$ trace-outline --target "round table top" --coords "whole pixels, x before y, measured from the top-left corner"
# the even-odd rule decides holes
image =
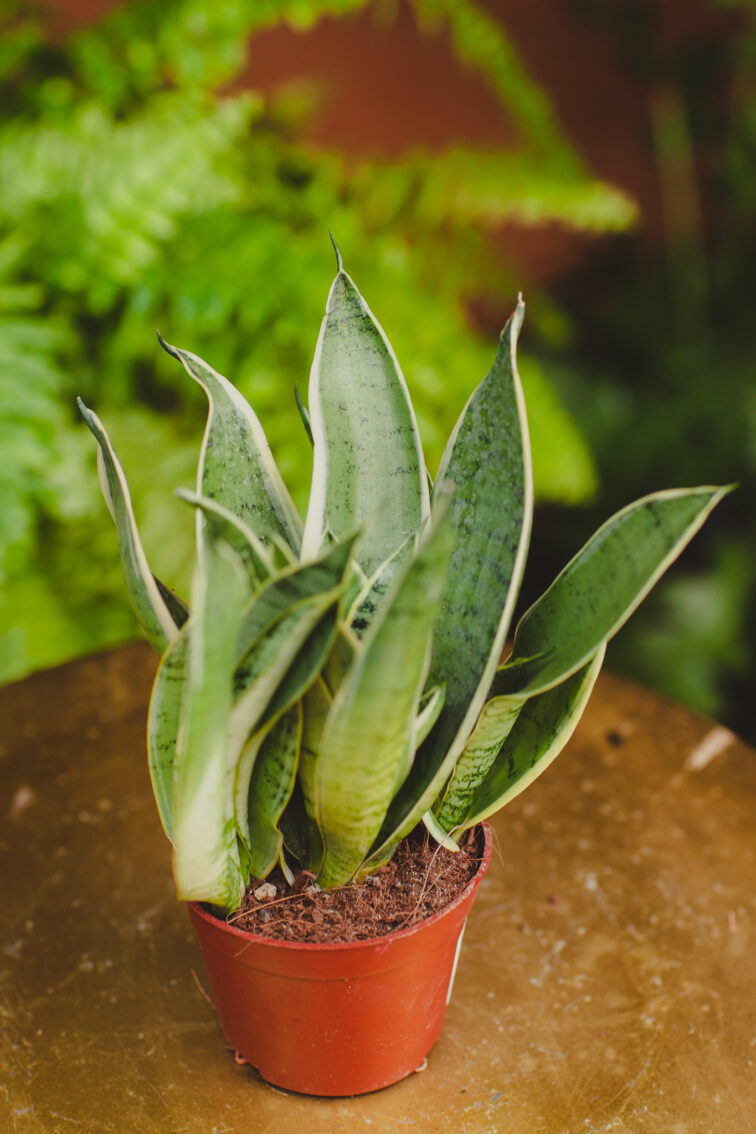
[[[0,961],[0,1126],[17,1134],[275,1134],[399,1130],[464,1134],[570,1134],[585,1131],[739,1134],[756,1129],[756,976],[753,813],[756,755],[726,730],[631,684],[603,675],[574,739],[553,767],[493,820],[496,853],[469,922],[445,1027],[424,1071],[384,1091],[354,1099],[314,1099],[285,1094],[266,1085],[250,1067],[235,1064],[208,1002],[202,960],[185,911],[175,899],[167,844],[151,797],[144,742],[146,705],[156,660],[145,645],[132,645],[40,674],[0,690],[3,910]]]

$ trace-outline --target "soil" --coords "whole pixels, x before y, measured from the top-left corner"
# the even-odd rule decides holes
[[[463,890],[475,874],[481,859],[481,849],[475,831],[467,832],[457,853],[448,851],[431,841],[425,831],[411,835],[400,844],[391,861],[361,883],[330,890],[320,890],[309,872],[298,870],[293,885],[289,885],[277,867],[262,884],[258,879],[251,882],[240,909],[227,918],[230,924],[258,935],[288,941],[331,943],[356,941],[382,936],[421,921],[445,907]],[[275,897],[266,885],[275,886]],[[255,896],[262,886],[264,892]]]

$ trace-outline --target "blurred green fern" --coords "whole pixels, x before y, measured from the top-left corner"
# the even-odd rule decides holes
[[[510,298],[517,287],[486,244],[485,225],[506,219],[553,220],[590,230],[626,228],[635,215],[627,197],[590,177],[559,130],[551,106],[522,68],[500,26],[469,0],[413,0],[420,22],[445,26],[461,58],[478,69],[510,110],[522,138],[516,152],[499,154],[449,153],[429,160],[366,164],[348,172],[338,154],[305,152],[297,145],[286,106],[247,92],[216,96],[243,66],[250,33],[283,20],[305,28],[325,14],[338,17],[365,6],[365,0],[262,0],[209,6],[202,0],[143,1],[122,6],[101,22],[53,44],[26,4],[10,4],[0,18],[0,99],[9,112],[0,127],[0,503],[0,680],[129,637],[134,627],[121,595],[115,546],[105,538],[73,415],[74,394],[106,409],[125,462],[137,436],[156,438],[155,452],[171,452],[171,469],[152,466],[149,479],[128,463],[142,529],[159,533],[153,556],[160,574],[180,580],[188,544],[180,505],[167,516],[152,483],[174,484],[183,477],[183,441],[203,412],[199,391],[181,385],[148,345],[145,327],[161,326],[234,378],[264,415],[282,471],[297,494],[304,490],[309,469],[291,390],[306,377],[313,344],[302,329],[318,325],[320,282],[331,261],[325,233],[330,222],[404,359],[430,459],[437,460],[460,399],[487,369],[488,351],[467,322],[464,300],[481,279]],[[525,359],[522,367],[533,418],[537,490],[543,498],[573,502],[590,496],[595,486],[594,466],[585,444],[535,364]],[[136,395],[153,410],[133,410]]]

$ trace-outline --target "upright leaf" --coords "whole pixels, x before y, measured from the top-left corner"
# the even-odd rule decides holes
[[[318,675],[331,647],[336,633],[338,606],[343,584],[333,590],[304,600],[287,611],[260,636],[236,668],[234,676],[234,703],[229,720],[227,741],[229,766],[234,766],[249,736],[267,721],[274,719],[302,695]]]
[[[630,504],[608,520],[567,565],[544,594],[525,613],[516,628],[512,655],[496,675],[491,691],[494,696],[515,694],[528,697],[549,688],[577,670],[621,627],[731,487],[707,487],[661,491]]]
[[[434,686],[422,699],[419,712],[415,722],[415,736],[414,747],[417,748],[424,741],[436,722],[443,706],[445,698],[445,686]]]
[[[283,841],[279,826],[280,817],[294,789],[302,729],[302,704],[297,703],[282,716],[271,729],[263,741],[255,761],[248,793],[247,810],[248,819],[246,832],[250,854],[252,875],[256,878],[265,878],[279,859]]]
[[[382,563],[357,591],[346,616],[346,623],[358,637],[362,636],[367,628],[389,589],[392,580],[403,560],[412,554],[418,533],[413,533]]]
[[[168,839],[173,839],[172,803],[174,768],[182,702],[187,678],[189,624],[186,624],[164,652],[153,685],[148,714],[148,756],[151,781],[162,824]]]
[[[234,513],[223,505],[212,499],[184,489],[177,489],[174,495],[199,509],[210,521],[211,528],[216,536],[225,540],[240,557],[249,571],[255,584],[260,585],[274,573],[274,566],[271,552],[247,525]]]
[[[430,639],[441,596],[451,546],[452,530],[445,517],[436,522],[372,623],[343,682],[335,694],[323,731],[315,766],[315,796],[318,824],[325,843],[325,855],[319,878],[321,885],[328,887],[339,885],[354,877],[380,827],[413,740],[416,714],[426,676]]]
[[[309,869],[317,874],[320,869],[325,848],[319,825],[316,778],[318,757],[324,728],[333,702],[333,697],[322,675],[312,686],[303,699],[303,726],[298,777],[302,792],[302,799],[308,822],[307,832],[309,848]]]
[[[437,721],[417,754],[410,773],[392,805],[374,851],[379,858],[407,834],[427,811],[450,774],[473,729],[499,662],[522,578],[531,529],[533,500],[531,464],[525,408],[516,362],[517,340],[524,316],[524,304],[521,299],[502,334],[492,368],[470,398],[450,438],[434,485],[434,499],[447,481],[454,484],[450,507],[453,542],[451,565],[434,634],[429,682],[445,685],[445,700]]]
[[[97,415],[86,407],[79,397],[77,403],[82,416],[98,443],[98,467],[103,494],[116,526],[121,557],[129,595],[140,623],[149,641],[160,654],[176,636],[181,623],[174,617],[164,596],[166,589],[155,578],[150,569],[140,540],[125,474],[105,429]],[[174,613],[183,607],[177,597],[173,596]]]
[[[227,758],[227,734],[232,704],[232,675],[236,657],[236,634],[239,618],[250,589],[249,577],[237,554],[224,542],[210,540],[200,546],[192,593],[193,613],[189,643],[189,671],[181,714],[173,788],[174,875],[179,898],[186,900],[205,900],[232,910],[237,908],[244,890],[234,819],[233,781]]]
[[[458,829],[468,812],[471,797],[485,777],[526,702],[524,697],[498,697],[490,700],[485,704],[474,729],[463,751],[460,755],[442,795],[432,810],[437,824],[443,831],[448,832]]]
[[[354,540],[353,538],[331,547],[316,559],[308,563],[287,567],[272,578],[254,595],[243,612],[238,634],[238,651],[240,660],[260,637],[284,614],[302,601],[334,590],[343,583],[349,564],[349,559]]]
[[[266,544],[274,534],[281,535],[295,552],[301,545],[301,521],[276,465],[260,422],[240,392],[224,377],[216,372],[196,355],[169,345],[159,336],[160,343],[167,352],[182,363],[188,373],[204,389],[209,401],[209,411],[199,462],[197,492],[226,507],[243,521]],[[214,517],[208,514],[209,528],[214,529]]]
[[[312,557],[319,550],[328,529],[339,539],[358,528],[362,533],[358,559],[366,575],[372,575],[420,525],[429,513],[429,497],[418,430],[405,382],[389,342],[339,261],[339,271],[331,289],[310,375],[309,404],[313,444],[313,480],[303,542],[303,556]]]

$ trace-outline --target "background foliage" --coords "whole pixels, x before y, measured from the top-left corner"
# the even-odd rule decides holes
[[[489,239],[489,227],[506,220],[558,223],[591,232],[621,232],[633,224],[636,208],[621,192],[592,178],[560,130],[553,107],[523,67],[500,25],[472,0],[411,0],[417,19],[429,31],[445,27],[460,58],[478,70],[517,126],[518,147],[495,154],[456,150],[427,159],[348,164],[342,155],[302,148],[297,133],[318,92],[267,97],[235,87],[252,32],[284,20],[306,27],[325,14],[348,19],[366,0],[260,0],[209,5],[203,0],[137,0],[64,39],[54,40],[28,4],[7,3],[0,17],[0,443],[0,681],[133,636],[136,626],[125,599],[114,538],[93,474],[94,454],[72,405],[77,392],[106,419],[129,476],[145,543],[158,574],[185,590],[192,520],[183,504],[165,505],[173,486],[189,484],[205,412],[202,395],[157,349],[153,329],[202,356],[238,383],[260,414],[285,477],[302,504],[309,479],[309,450],[293,403],[294,382],[304,389],[333,264],[326,228],[332,226],[349,267],[392,340],[411,388],[431,468],[467,396],[490,364],[493,341],[476,330],[466,301],[483,290],[505,307],[513,304],[518,284]],[[722,121],[710,96],[725,64],[735,73],[734,91],[747,87],[755,36],[744,29],[735,60],[655,58],[653,29],[638,24],[638,4],[581,2],[581,19],[613,21],[640,80],[673,92],[653,116],[658,168],[679,167],[679,150],[726,131],[726,152],[716,186],[723,217],[714,240],[671,226],[667,273],[654,272],[628,239],[609,244],[606,263],[580,287],[552,296],[530,294],[524,375],[533,432],[537,492],[544,511],[535,533],[533,584],[547,581],[596,521],[647,488],[746,477],[756,458],[747,242],[753,219],[753,105],[745,89]],[[742,725],[737,698],[751,665],[753,495],[745,490],[694,547],[692,557],[618,641],[610,662],[678,697]]]
[[[586,17],[608,28],[622,46],[623,64],[647,97],[654,159],[663,196],[665,247],[652,256],[635,241],[614,242],[594,266],[556,299],[575,336],[569,355],[543,349],[544,366],[584,431],[596,461],[601,489],[594,505],[568,514],[553,511],[541,529],[541,561],[551,562],[566,541],[581,539],[612,506],[659,485],[740,482],[727,504],[609,648],[606,664],[724,721],[754,742],[756,730],[751,704],[756,658],[756,335],[753,263],[756,233],[756,9],[740,0],[712,4],[732,16],[729,33],[677,48],[664,47],[660,7],[623,1],[610,7],[588,0],[580,6]]]
[[[308,108],[288,101],[267,102],[251,91],[215,96],[243,63],[249,33],[282,18],[306,25],[324,12],[345,13],[359,6],[354,0],[208,4],[187,0],[127,4],[95,26],[53,43],[28,8],[16,6],[4,18],[0,79],[5,119],[0,130],[0,403],[4,457],[0,501],[0,567],[4,579],[0,617],[0,676],[6,678],[133,635],[134,623],[124,598],[114,543],[92,475],[92,453],[73,410],[78,392],[108,420],[132,484],[145,541],[160,574],[183,586],[191,524],[180,503],[165,513],[165,488],[188,483],[204,414],[203,396],[159,354],[152,330],[159,325],[172,340],[203,355],[242,386],[264,423],[285,476],[301,502],[309,477],[309,454],[294,407],[293,383],[304,386],[333,266],[327,225],[337,233],[349,266],[389,331],[406,369],[432,459],[490,359],[493,346],[470,328],[462,297],[482,279],[515,297],[513,283],[488,250],[480,220],[525,212],[588,227],[624,226],[633,208],[619,192],[591,181],[566,143],[557,142],[549,106],[524,73],[514,67],[501,91],[523,130],[522,150],[494,157],[484,180],[474,154],[452,153],[429,164],[364,165],[348,173],[339,154],[305,152],[293,139],[298,119]],[[532,407],[540,494],[549,499],[577,500],[594,491],[594,469],[587,449],[534,360],[525,368]],[[499,29],[473,6],[424,2],[418,6],[425,19],[448,19],[463,56],[498,75],[513,53]]]

